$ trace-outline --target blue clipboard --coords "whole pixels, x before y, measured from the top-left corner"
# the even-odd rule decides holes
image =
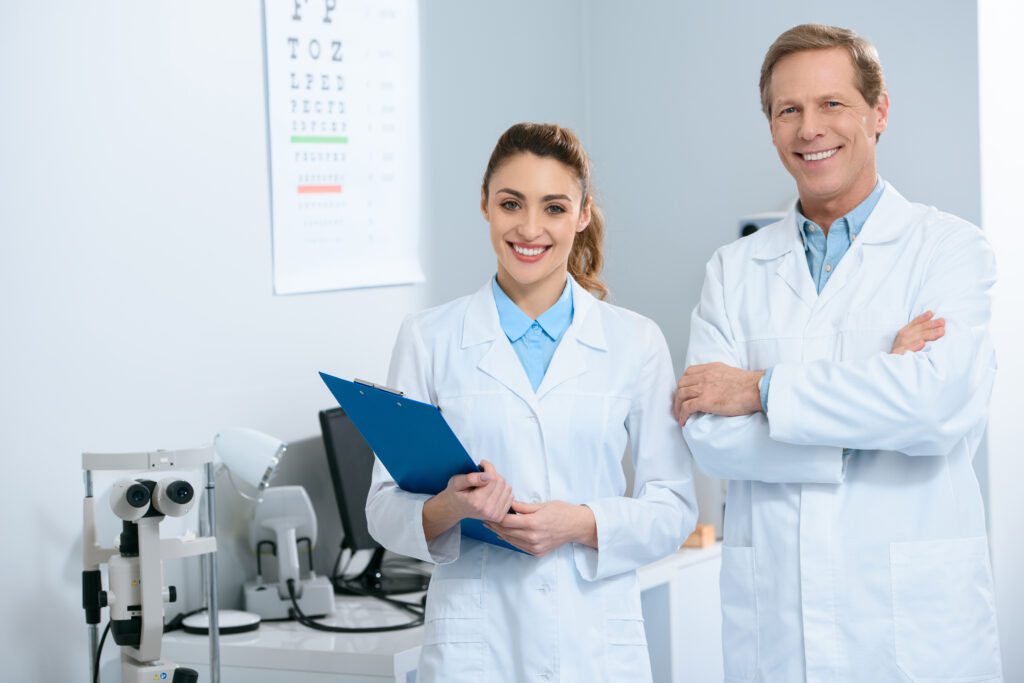
[[[438,407],[410,399],[397,392],[359,381],[353,382],[320,372],[320,376],[353,423],[400,488],[410,492],[434,495],[443,490],[452,476],[480,471],[443,417]],[[502,540],[479,520],[462,520],[461,533],[465,536],[518,552],[524,552]]]

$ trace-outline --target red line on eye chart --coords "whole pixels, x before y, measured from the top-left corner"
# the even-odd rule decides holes
[[[339,183],[338,185],[298,185],[297,190],[299,194],[340,194],[342,191],[342,187]]]

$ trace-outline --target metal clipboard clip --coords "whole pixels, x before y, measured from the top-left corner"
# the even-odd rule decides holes
[[[404,396],[404,392],[365,380],[354,377],[353,382],[376,389],[388,392],[400,396]]]

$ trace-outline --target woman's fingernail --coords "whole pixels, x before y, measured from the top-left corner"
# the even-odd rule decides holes
[[[489,474],[481,474],[480,479],[482,481],[487,482],[485,481],[490,481],[491,478]]]

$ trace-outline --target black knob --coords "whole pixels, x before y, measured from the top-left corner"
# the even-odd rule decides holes
[[[177,598],[176,590],[175,586],[169,586],[169,603],[175,603]]]
[[[198,673],[192,669],[183,667],[179,667],[175,671],[172,679],[172,683],[197,683],[199,679]]]

